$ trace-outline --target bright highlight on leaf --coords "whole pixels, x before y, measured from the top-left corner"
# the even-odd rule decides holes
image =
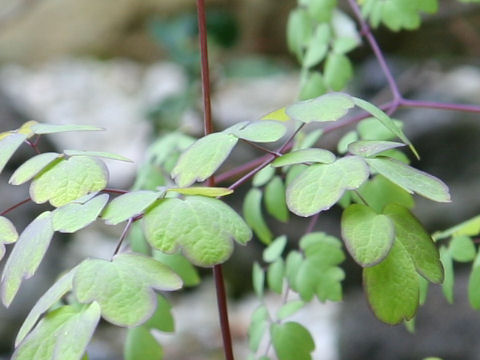
[[[9,133],[5,137],[0,138],[0,173],[2,172],[5,166],[15,152],[20,146],[27,138],[27,136],[22,134],[16,133]]]
[[[13,185],[20,185],[30,180],[34,177],[40,172],[47,166],[62,155],[57,153],[45,153],[34,156],[21,165],[13,174],[9,179],[9,183]]]
[[[102,315],[107,321],[120,326],[137,326],[144,322],[151,317],[156,307],[157,297],[153,290],[171,291],[179,289],[182,285],[181,279],[166,266],[151,258],[142,255],[125,253],[115,256],[112,262],[98,259],[87,259],[78,266],[73,279],[73,292],[77,300],[81,303],[99,302]]]
[[[52,213],[47,211],[41,214],[27,226],[21,234],[6,263],[1,278],[1,296],[3,304],[8,307],[17,293],[23,279],[27,279],[33,276],[37,269],[46,252],[54,233],[52,222]]]
[[[279,157],[272,162],[272,167],[280,167],[304,163],[323,163],[328,164],[334,162],[336,158],[334,154],[327,150],[316,148],[309,148],[295,151],[288,153]]]
[[[158,192],[141,190],[139,191],[130,192],[119,196],[109,203],[102,214],[102,217],[108,225],[115,225],[128,219],[140,214],[157,200],[160,194]]]
[[[87,306],[80,308],[73,306],[63,306],[47,315],[20,345],[13,355],[12,360],[29,360],[33,359],[38,360],[81,360],[88,344],[100,319],[100,306],[95,302]]]
[[[429,174],[411,167],[397,160],[386,158],[375,158],[366,160],[370,167],[394,183],[411,193],[415,192],[420,195],[437,202],[451,202],[448,186],[439,179]]]
[[[393,245],[395,235],[393,222],[385,215],[378,214],[367,206],[359,204],[353,204],[343,211],[341,224],[342,232],[342,236],[348,250],[356,262],[360,265],[364,267],[376,265],[385,258]]]
[[[64,154],[68,156],[84,156],[97,157],[109,159],[113,160],[117,160],[127,162],[131,162],[133,161],[121,155],[111,153],[107,152],[91,151],[69,150],[64,150]]]
[[[221,187],[191,187],[187,188],[171,188],[167,189],[167,192],[174,192],[185,195],[195,195],[211,197],[220,197],[228,195],[233,193],[234,191],[230,189]]]
[[[404,146],[404,144],[396,142],[384,141],[363,140],[361,141],[357,141],[350,143],[348,147],[348,151],[352,154],[361,156],[366,157],[371,157],[379,154],[385,151],[396,148]]]
[[[179,187],[187,187],[197,181],[204,181],[209,177],[219,168],[229,155],[238,140],[235,136],[225,133],[214,133],[199,139],[182,154],[179,159],[171,174],[175,180]]]
[[[343,117],[349,110],[355,106],[353,98],[346,94],[340,93],[330,93],[316,98],[296,103],[287,107],[286,112],[291,118],[305,123],[316,122],[322,122],[335,121]]]
[[[248,141],[264,143],[273,142],[277,141],[282,138],[285,134],[287,130],[285,126],[277,121],[262,120],[262,121],[247,122],[243,122],[235,125],[225,130],[224,133],[231,134],[238,138],[243,139]]]
[[[59,207],[67,204],[72,201],[82,197],[88,194],[102,190],[106,187],[108,179],[108,171],[104,164],[101,160],[93,158],[81,156],[76,156],[68,159],[59,159],[48,166],[39,174],[33,180],[30,187],[30,194],[33,201],[37,203],[42,203],[49,201],[52,206]]]
[[[362,158],[350,156],[342,158],[330,164],[321,164],[311,165],[294,180],[287,188],[287,205],[291,211],[300,216],[306,217],[328,209],[332,206],[339,200],[346,190],[358,189],[367,179],[369,175],[368,167]]]
[[[183,200],[175,198],[162,199],[145,214],[143,221],[145,235],[149,243],[155,248],[166,253],[175,253],[179,248],[183,249],[183,254],[196,265],[209,267],[226,261],[230,256],[233,250],[232,240],[236,240],[239,244],[244,244],[251,239],[251,231],[240,216],[226,204],[219,200],[212,198],[196,196],[189,196]]]

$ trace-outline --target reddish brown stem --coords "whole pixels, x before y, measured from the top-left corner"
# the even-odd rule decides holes
[[[31,198],[28,198],[16,204],[5,210],[0,213],[0,216],[3,216],[14,210],[22,205],[27,203],[31,201]]]

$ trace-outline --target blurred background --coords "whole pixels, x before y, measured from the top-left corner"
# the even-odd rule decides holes
[[[138,171],[145,179],[155,175],[146,167],[150,146],[161,135],[177,130],[194,137],[202,133],[201,96],[195,1],[189,0],[0,0],[0,132],[14,129],[29,120],[59,124],[90,124],[104,127],[108,131],[98,134],[62,134],[42,138],[40,145],[43,151],[72,149],[116,152],[133,160],[135,165],[109,161],[112,187],[127,189],[139,184]],[[299,89],[299,70],[295,59],[286,50],[285,29],[289,11],[297,5],[295,0],[208,0],[208,28],[215,128],[220,130],[237,122],[254,119],[296,100]],[[346,265],[345,300],[337,304],[313,304],[296,318],[311,330],[316,340],[315,360],[389,359],[411,360],[434,355],[449,359],[480,359],[480,315],[469,308],[466,294],[468,267],[458,266],[454,305],[448,305],[439,288],[432,288],[426,305],[419,312],[416,335],[410,334],[403,326],[391,327],[380,324],[369,310],[361,288],[360,269],[348,260]],[[375,32],[403,92],[410,98],[480,104],[480,6],[444,0],[437,15],[425,17],[421,31],[393,33],[383,28]],[[480,115],[417,109],[400,111],[395,116],[404,121],[407,134],[417,146],[423,159],[414,165],[443,179],[451,188],[453,203],[445,205],[419,200],[415,212],[431,231],[443,229],[480,213],[480,157]],[[50,285],[59,272],[74,265],[87,256],[109,257],[121,230],[97,224],[69,238],[56,237],[37,275],[25,283],[11,309],[0,309],[0,353],[6,360],[11,353],[14,335],[34,302]],[[198,286],[171,297],[177,332],[173,335],[157,334],[164,347],[165,360],[223,359],[213,288],[208,271],[202,271],[204,281]],[[258,242],[238,250],[225,268],[231,301],[231,323],[238,359],[245,359],[248,353],[246,334],[251,313],[258,304],[251,294],[250,273],[252,258],[258,258],[262,247]],[[348,89],[352,94],[381,102],[389,97],[385,80],[368,47],[363,46],[351,54],[356,74]],[[108,326],[100,326],[89,349],[90,360],[122,359],[124,331]],[[26,147],[9,165],[1,177],[0,208],[4,209],[24,199],[27,187],[6,187],[7,180],[16,167],[31,155]],[[274,222],[270,224],[277,234],[287,231],[292,248],[306,226],[299,218],[287,228]],[[10,216],[21,230],[42,208],[37,206],[18,209]],[[339,235],[338,209],[320,217],[318,229]],[[232,167],[260,154],[248,147],[234,153]],[[334,148],[343,131],[324,138],[322,145]],[[240,189],[232,202],[239,210],[245,189]],[[275,295],[267,299],[273,304],[281,302]]]

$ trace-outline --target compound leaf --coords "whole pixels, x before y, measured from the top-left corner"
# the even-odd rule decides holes
[[[6,263],[2,274],[1,283],[1,298],[5,306],[9,306],[18,291],[23,279],[28,279],[35,273],[40,263],[43,258],[53,236],[54,232],[52,224],[52,213],[48,211],[41,214],[28,225],[21,234]]]
[[[4,137],[0,137],[0,173],[2,172],[5,166],[10,159],[23,142],[27,139],[26,135],[18,133],[9,133]]]
[[[346,94],[340,93],[329,93],[316,98],[295,103],[286,108],[286,112],[291,118],[305,123],[316,122],[324,122],[335,121],[343,117],[355,104],[352,97]]]
[[[179,187],[187,187],[197,181],[204,181],[214,173],[222,164],[226,159],[238,141],[236,136],[222,132],[220,133],[213,133],[201,138],[191,145],[180,157],[171,174]]]
[[[108,194],[102,194],[82,203],[74,201],[53,211],[52,218],[54,230],[65,233],[73,233],[87,226],[96,220],[105,206],[109,198]]]
[[[131,192],[119,196],[110,202],[102,214],[102,217],[108,225],[115,225],[121,222],[125,221],[134,216],[140,214],[157,200],[160,195],[158,192],[142,190]]]
[[[293,359],[300,360],[312,360],[311,354],[315,348],[315,344],[312,337],[306,328],[295,322],[288,322],[283,324],[272,324],[270,331],[271,331],[272,343],[279,360],[289,360]]]
[[[143,220],[144,232],[148,242],[155,248],[166,253],[174,253],[181,247],[185,256],[195,264],[201,266],[211,266],[227,261],[233,250],[232,238],[243,245],[250,240],[252,235],[251,231],[240,216],[226,204],[217,199],[195,196],[189,196],[183,200],[172,198],[160,200],[146,212]]]
[[[70,150],[64,150],[65,155],[70,156],[82,156],[99,157],[113,160],[117,160],[127,162],[133,162],[133,161],[121,155],[111,153],[107,152],[92,151]]]
[[[395,237],[394,224],[386,215],[378,214],[367,206],[360,204],[353,204],[344,210],[341,222],[342,235],[348,250],[356,262],[360,265],[364,267],[376,265],[384,259],[388,254],[393,244]]]
[[[272,167],[280,167],[304,163],[324,163],[328,164],[334,162],[336,158],[334,154],[327,150],[316,148],[311,148],[307,149],[303,149],[291,152],[281,156],[276,159],[272,162]]]
[[[25,339],[16,350],[11,360],[78,360],[82,359],[88,344],[100,319],[100,305],[95,302],[79,309],[73,306],[64,306],[48,314]]]
[[[397,240],[402,243],[403,246],[410,255],[415,266],[418,272],[429,281],[439,284],[443,282],[443,268],[440,260],[439,253],[431,237],[423,227],[417,218],[406,208],[397,204],[390,204],[385,207],[384,212],[395,224],[395,232]]]
[[[368,168],[362,158],[351,156],[339,159],[331,164],[319,164],[311,165],[297,177],[293,181],[287,188],[286,196],[288,208],[297,215],[306,217],[327,209],[334,205],[342,196],[346,190],[351,190],[360,187],[367,179],[369,175]]]
[[[67,159],[59,159],[49,165],[35,177],[30,186],[30,194],[33,201],[37,203],[42,203],[49,201],[52,206],[59,207],[90,193],[99,191],[105,189],[108,179],[108,171],[103,162],[97,159],[83,156],[77,156]]]
[[[277,121],[261,120],[262,121],[244,122],[240,123],[233,126],[225,130],[224,133],[231,134],[238,138],[249,141],[263,143],[274,142],[282,138],[285,134],[287,129],[283,124]]]
[[[155,311],[157,299],[153,289],[167,291],[179,289],[182,285],[181,279],[166,266],[151,258],[142,255],[125,253],[115,256],[112,262],[98,259],[87,259],[78,266],[73,279],[73,292],[77,300],[81,303],[89,303],[95,300],[100,305],[102,315],[107,321],[120,326],[137,326],[149,319]]]
[[[376,171],[394,183],[411,193],[414,192],[434,201],[441,202],[451,202],[448,186],[439,179],[424,172],[411,167],[398,160],[387,158],[374,158],[372,159],[366,159],[367,163]]]
[[[13,185],[20,185],[30,180],[34,177],[47,166],[62,155],[58,153],[49,152],[37,155],[31,158],[21,165],[12,175],[9,180],[9,183]]]
[[[404,146],[404,144],[402,143],[387,141],[363,140],[350,143],[348,147],[348,151],[353,154],[365,157],[371,157],[388,150]]]
[[[243,205],[243,213],[246,223],[252,228],[254,232],[261,242],[267,245],[271,243],[273,236],[264,219],[262,212],[262,191],[256,188],[251,188],[245,197]]]

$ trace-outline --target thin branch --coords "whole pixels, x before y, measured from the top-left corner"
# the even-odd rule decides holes
[[[127,223],[119,239],[118,243],[112,256],[112,258],[118,253],[124,240],[125,240],[132,225],[134,220],[134,218],[130,218]]]
[[[255,143],[244,139],[241,139],[242,141],[255,148],[262,151],[272,155],[276,157],[283,155],[276,151],[273,151]]]
[[[103,192],[115,194],[125,194],[129,192],[124,190],[118,189],[106,188],[101,191]]]
[[[416,100],[402,99],[399,105],[402,107],[425,108],[430,109],[438,109],[445,110],[466,112],[475,113],[480,113],[480,106],[478,105],[465,104],[447,103],[428,101]]]
[[[318,221],[319,215],[321,213],[317,213],[312,216],[307,228],[305,232],[305,234],[309,234],[309,233],[313,232],[314,229]]]
[[[3,216],[14,210],[19,207],[31,201],[31,198],[28,198],[16,204],[5,210],[0,213],[0,216]]]

